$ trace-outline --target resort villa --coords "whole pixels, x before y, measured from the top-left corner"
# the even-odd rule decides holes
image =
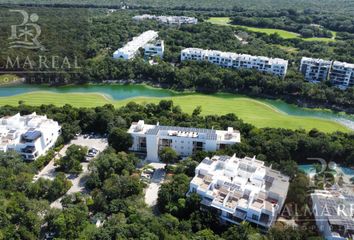
[[[216,210],[222,221],[227,223],[238,224],[244,221],[249,222],[265,231],[270,228],[275,221],[283,206],[286,198],[289,186],[289,177],[284,175],[278,171],[274,170],[270,167],[265,167],[264,162],[256,159],[247,157],[243,158],[239,158],[234,155],[232,156],[215,156],[211,158],[206,158],[195,168],[195,176],[190,183],[190,188],[188,194],[195,193],[201,197],[202,206]]]
[[[197,24],[199,20],[193,17],[181,16],[160,16],[145,14],[143,15],[134,16],[132,19],[136,21],[153,20],[155,20],[163,24],[173,25],[192,24]]]
[[[154,125],[145,124],[143,120],[138,121],[140,122],[133,122],[128,131],[131,135],[133,139],[133,144],[130,149],[131,151],[140,152],[146,154],[147,160],[155,162],[159,161],[159,152],[166,147],[170,147],[176,151],[180,157],[184,157],[192,155],[196,151],[215,151],[224,148],[229,145],[240,143],[241,139],[240,132],[230,127],[226,131],[222,130],[206,129],[169,126],[162,126],[158,124]]]
[[[245,54],[239,54],[231,52],[223,52],[215,50],[207,50],[196,48],[187,48],[181,51],[181,61],[191,60],[196,61],[207,61],[214,64],[218,65],[222,67],[234,68],[239,69],[239,68],[254,69],[258,71],[275,75],[279,76],[284,78],[287,72],[288,61],[283,59],[277,58],[271,58],[260,56],[253,56]]]
[[[345,62],[333,61],[303,57],[301,61],[300,70],[304,76],[306,81],[313,82],[321,82],[326,80],[330,80],[334,85],[342,89],[346,89],[346,88],[354,86],[354,64],[347,63]]]
[[[126,60],[133,59],[137,54],[138,56],[139,51],[141,48],[145,48],[144,52],[148,55],[146,56],[158,55],[162,57],[163,55],[164,48],[163,43],[164,45],[163,41],[157,41],[158,36],[158,32],[151,30],[149,30],[136,37],[135,37],[129,42],[121,48],[120,48],[113,53],[113,58],[116,59],[122,59]]]
[[[25,160],[33,160],[46,153],[47,150],[53,147],[58,137],[61,133],[61,128],[57,122],[44,116],[40,116],[35,113],[22,116],[19,113],[13,116],[8,116],[0,118],[0,151],[6,152],[12,150],[16,151],[22,155]]]

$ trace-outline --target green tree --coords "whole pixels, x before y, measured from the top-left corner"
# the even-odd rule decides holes
[[[134,172],[135,167],[139,160],[132,154],[128,154],[124,152],[115,153],[114,151],[107,150],[98,156],[98,158],[91,162],[89,168],[91,169],[91,173],[89,178],[87,182],[87,186],[92,189],[101,186],[103,182],[114,174],[128,176]]]
[[[186,194],[189,188],[189,177],[184,174],[177,174],[173,176],[172,181],[162,184],[158,194],[158,198],[157,205],[160,211],[164,213],[170,213],[175,216],[185,216],[186,212],[185,211]]]
[[[174,163],[178,160],[178,156],[175,150],[170,147],[164,147],[159,153],[159,157],[161,161],[167,164]]]
[[[201,106],[197,106],[193,111],[192,116],[199,116],[200,115],[202,111],[202,107]]]
[[[125,198],[134,195],[136,195],[142,192],[142,186],[138,178],[129,176],[123,176],[113,175],[105,181],[102,190],[108,200],[119,199]]]
[[[117,151],[128,151],[128,149],[132,146],[133,142],[131,135],[125,130],[120,128],[114,128],[110,134],[109,133],[108,140],[109,144]]]
[[[74,145],[69,146],[66,152],[65,156],[57,160],[55,164],[59,166],[57,170],[62,171],[66,173],[70,173],[77,174],[83,171],[82,170],[81,162],[83,162],[87,153],[87,147],[85,147],[72,144]]]

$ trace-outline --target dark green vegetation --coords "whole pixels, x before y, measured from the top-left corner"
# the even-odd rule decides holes
[[[198,152],[188,160],[167,167],[167,179],[159,193],[158,205],[159,213],[155,215],[143,202],[143,189],[145,185],[139,180],[139,172],[136,168],[139,161],[135,156],[109,148],[90,163],[91,172],[86,185],[89,193],[65,196],[62,201],[63,210],[49,209],[49,203],[67,191],[68,184],[63,174],[59,174],[53,182],[42,180],[30,183],[37,167],[36,162],[28,164],[22,162],[18,155],[9,154],[0,154],[0,176],[2,180],[0,186],[0,239],[38,239],[47,234],[63,239],[238,239],[259,239],[263,236],[255,229],[247,224],[238,227],[221,225],[213,212],[200,210],[199,198],[195,195],[186,197],[189,182],[199,161],[216,153]],[[231,154],[235,153],[239,156],[253,155],[289,175],[292,180],[288,203],[303,206],[307,201],[309,186],[307,178],[297,170],[296,162],[302,162],[308,157],[321,157],[327,160],[333,160],[350,165],[354,159],[354,134],[340,133],[327,134],[314,130],[309,132],[278,129],[259,129],[244,123],[232,114],[221,116],[212,115],[202,116],[198,107],[192,115],[184,113],[170,101],[162,101],[158,104],[148,104],[144,106],[131,102],[127,106],[116,109],[110,105],[93,108],[74,108],[68,105],[57,107],[50,105],[33,107],[22,104],[16,107],[6,106],[0,108],[0,116],[17,113],[25,114],[35,111],[39,114],[44,114],[60,122],[63,127],[63,135],[57,144],[70,140],[78,132],[97,132],[115,135],[113,143],[117,140],[127,137],[121,132],[127,129],[132,121],[143,119],[148,123],[155,123],[159,121],[161,125],[170,125],[224,129],[229,126],[239,129],[242,134],[242,143],[215,154]],[[264,236],[267,239],[305,239],[316,234],[306,222],[300,225],[306,229],[290,229],[279,223]],[[71,159],[81,160],[80,147],[74,146],[67,151]],[[101,228],[95,228],[97,219],[104,223]],[[41,165],[46,162],[45,158],[37,164]]]
[[[30,72],[37,71],[50,72],[41,75],[42,79],[36,78],[40,83],[45,78],[53,82],[64,82],[69,78],[76,77],[75,61],[80,66],[87,57],[86,55],[87,41],[90,32],[88,26],[89,15],[87,9],[68,9],[57,11],[53,9],[44,8],[0,7],[0,32],[2,32],[0,39],[0,43],[2,47],[0,55],[0,71],[21,71],[25,70]],[[41,34],[37,39],[45,49],[43,51],[20,48],[10,48],[12,40],[10,40],[11,26],[20,24],[23,17],[19,12],[9,12],[14,9],[26,10],[29,14],[36,13],[39,17],[38,23],[41,29]],[[38,77],[38,74],[28,73],[24,75],[29,81],[33,77]],[[30,29],[32,35],[36,32],[32,29]],[[41,64],[40,57],[45,64]],[[66,73],[71,71],[71,76]],[[27,37],[29,41],[33,38]],[[53,55],[55,58],[53,62]]]
[[[232,23],[238,25],[242,25],[266,28],[276,28],[298,33],[306,38],[313,37],[335,37],[331,31],[339,32],[337,39],[353,39],[354,25],[353,17],[349,15],[345,15],[336,13],[330,14],[324,12],[311,10],[307,9],[303,11],[298,11],[291,9],[260,11],[249,11],[242,9],[232,17]]]
[[[180,0],[176,1],[170,0],[127,0],[123,2],[118,0],[107,0],[103,1],[97,0],[77,0],[74,2],[70,0],[29,0],[31,1],[23,0],[1,0],[0,3],[24,4],[51,4],[71,6],[72,5],[81,6],[100,7],[98,6],[115,7],[128,6],[133,7],[150,8],[154,7],[159,9],[164,8],[186,9],[203,10],[228,10],[242,8],[261,10],[267,9],[270,10],[291,8],[301,10],[306,9],[310,9],[333,12],[352,14],[354,11],[354,7],[351,1],[341,0],[336,1],[332,0],[312,0],[314,1],[298,0],[293,1],[289,0],[251,0],[247,1],[233,0],[194,0],[190,1],[186,0]]]
[[[24,163],[20,155],[11,153],[0,153],[0,213],[0,239],[37,239],[40,234],[40,227],[44,220],[43,218],[49,210],[49,206],[48,201],[52,201],[58,198],[70,188],[71,184],[62,173],[57,175],[53,181],[41,179],[34,183],[31,182],[36,169],[36,165]]]
[[[117,151],[128,151],[129,147],[133,144],[133,141],[131,135],[127,133],[126,129],[117,128],[113,128],[111,132],[108,137],[108,141],[111,146]]]
[[[87,147],[78,146],[73,144],[74,145],[69,146],[66,152],[64,157],[62,157],[55,162],[56,165],[58,165],[58,171],[63,171],[61,172],[67,173],[78,174],[82,172],[82,167],[80,163],[84,161],[88,150]]]

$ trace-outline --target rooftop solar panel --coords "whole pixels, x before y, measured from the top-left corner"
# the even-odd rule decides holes
[[[270,183],[274,183],[273,182],[275,178],[267,175],[264,177],[266,182]]]
[[[25,138],[27,140],[34,140],[38,139],[42,135],[40,131],[28,131],[22,135],[24,139]]]
[[[217,139],[217,135],[215,130],[211,129],[195,128],[182,127],[172,126],[160,126],[160,125],[150,129],[145,133],[148,135],[157,135],[160,130],[181,131],[179,132],[188,132],[205,133],[206,135],[206,139],[209,140],[215,140]]]
[[[210,165],[214,162],[213,161],[209,159],[205,159],[201,162],[208,165]]]

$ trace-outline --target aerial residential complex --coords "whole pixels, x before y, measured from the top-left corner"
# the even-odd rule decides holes
[[[147,160],[156,162],[159,161],[159,151],[166,147],[170,147],[176,151],[179,156],[183,157],[192,155],[196,151],[215,151],[219,149],[222,149],[229,145],[240,143],[240,132],[233,129],[230,126],[227,131],[208,129],[192,128],[171,126],[151,125],[145,124],[143,120],[138,121],[140,122],[133,122],[128,131],[132,136],[133,140],[133,145],[129,150],[139,152],[146,153]]]
[[[316,190],[311,195],[313,211],[316,220],[316,224],[323,237],[327,240],[339,240],[354,239],[354,221],[353,216],[354,196],[348,195],[343,194],[338,191]]]
[[[234,154],[232,157],[228,156],[215,156],[211,158],[206,158],[195,168],[195,176],[190,183],[189,194],[196,193],[202,198],[201,205],[211,208],[216,209],[222,221],[235,224],[239,224],[243,221],[247,221],[256,225],[261,229],[266,230],[274,223],[284,204],[287,194],[289,186],[289,178],[277,171],[265,166],[263,161],[248,157],[242,158],[237,158]]]
[[[198,22],[198,20],[197,19],[193,17],[181,16],[160,16],[145,14],[143,15],[135,16],[134,15],[133,20],[137,21],[150,20],[156,20],[160,22],[160,23],[172,25],[192,24],[197,24]]]
[[[141,48],[145,48],[145,46],[147,46],[147,50],[146,48],[145,51],[148,55],[152,53],[151,49],[156,48],[155,53],[156,51],[156,55],[163,55],[164,48],[163,45],[163,41],[157,41],[155,44],[154,42],[158,37],[158,32],[151,30],[149,30],[134,38],[124,46],[120,48],[113,53],[113,58],[118,59],[123,59],[128,60],[133,58],[139,53],[139,49]]]
[[[240,54],[229,52],[223,52],[215,50],[207,50],[196,48],[187,48],[181,51],[181,61],[191,60],[200,61],[207,61],[211,63],[216,64],[223,67],[236,68],[242,68],[255,69],[261,72],[277,75],[284,78],[286,74],[288,65],[288,61],[283,59],[277,58],[271,58],[260,56],[253,56],[245,54]]]
[[[19,113],[13,116],[8,116],[0,118],[0,151],[4,151],[4,152],[12,150],[19,152],[23,156],[24,160],[34,160],[43,154],[54,145],[61,132],[61,128],[57,122],[44,116],[40,116],[35,113],[29,115],[21,116]]]
[[[350,64],[345,62],[334,61],[332,67],[332,69],[330,75],[330,80],[336,85],[341,86],[345,88],[354,86],[354,64]]]
[[[304,57],[301,60],[300,70],[303,75],[304,75],[305,79],[306,80],[310,82],[319,82],[324,81],[328,79],[328,75],[330,71],[332,63],[332,61],[325,60],[321,59],[316,59]]]
[[[339,87],[344,89],[350,87],[354,85],[354,64],[350,64],[345,62],[333,61],[303,57],[301,61],[300,70],[304,76],[307,81],[314,82],[321,82],[329,79],[333,84]]]

